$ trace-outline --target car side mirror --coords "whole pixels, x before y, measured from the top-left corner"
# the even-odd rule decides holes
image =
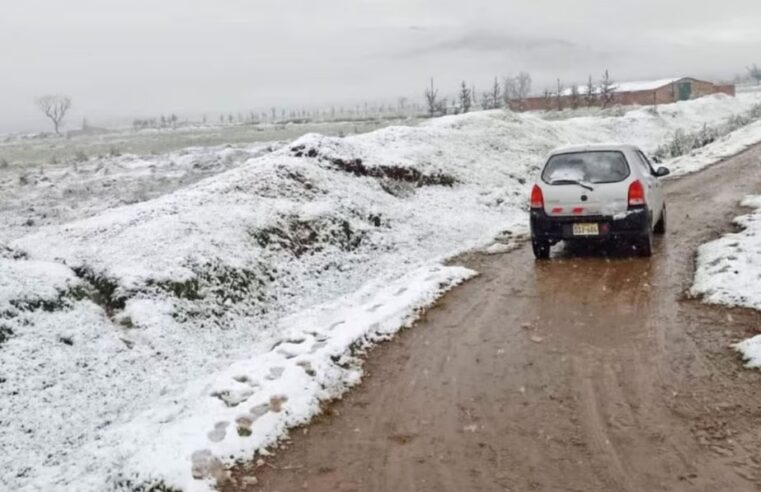
[[[668,168],[661,166],[656,169],[655,174],[656,177],[662,177],[666,176],[670,174],[670,170]]]

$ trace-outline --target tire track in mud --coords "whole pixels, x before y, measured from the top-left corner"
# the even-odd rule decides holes
[[[549,263],[535,263],[527,246],[503,255],[467,255],[457,260],[483,274],[451,292],[414,327],[375,349],[367,358],[365,381],[306,428],[294,430],[292,439],[266,461],[270,465],[242,464],[233,470],[233,481],[222,490],[279,491],[569,491],[761,491],[761,371],[746,371],[729,344],[748,335],[761,321],[759,313],[706,306],[683,295],[692,282],[696,247],[731,228],[731,219],[738,214],[738,202],[746,193],[761,191],[761,145],[707,170],[666,183],[670,220],[668,235],[658,241],[653,259],[633,258],[624,249],[603,257],[597,249],[559,248]]]

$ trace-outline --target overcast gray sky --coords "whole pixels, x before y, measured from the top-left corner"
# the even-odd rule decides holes
[[[84,114],[95,123],[163,113],[195,114],[289,106],[395,100],[397,96],[420,97],[430,75],[445,92],[454,92],[459,80],[466,79],[485,89],[491,77],[526,70],[532,74],[537,92],[560,76],[566,83],[583,82],[590,72],[596,77],[607,67],[616,80],[643,79],[685,75],[707,78],[730,78],[751,63],[761,63],[761,0],[688,1],[684,0],[141,0],[0,0],[0,132],[47,128],[34,105],[34,98],[46,93],[64,93],[72,97],[74,109],[69,125],[74,127]]]

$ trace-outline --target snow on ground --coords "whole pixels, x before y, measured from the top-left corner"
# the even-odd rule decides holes
[[[0,408],[0,483],[14,490],[131,490],[158,483],[184,490],[205,490],[224,475],[224,467],[276,442],[289,426],[305,422],[319,411],[321,401],[339,396],[361,378],[361,348],[411,323],[420,311],[448,289],[476,273],[443,264],[446,259],[474,247],[498,254],[510,248],[493,244],[495,236],[506,242],[525,234],[527,188],[545,153],[558,145],[625,140],[652,152],[677,129],[693,130],[747,110],[761,99],[761,94],[733,98],[718,96],[661,107],[657,114],[641,108],[617,117],[584,117],[549,122],[538,115],[493,111],[434,119],[418,127],[392,127],[343,139],[310,134],[274,152],[230,163],[226,171],[199,181],[167,180],[172,193],[155,192],[124,205],[124,193],[135,193],[134,171],[82,194],[85,205],[65,194],[81,178],[65,175],[31,186],[16,179],[1,184],[11,198],[4,205],[0,272],[12,272],[0,289],[0,389],[4,403]],[[160,181],[174,172],[165,155],[149,159],[132,157]],[[192,150],[215,163],[230,149]],[[694,170],[687,159],[674,164],[675,171]],[[104,168],[124,167],[122,160],[102,161]],[[761,135],[750,133],[744,140],[761,140]],[[60,202],[61,211],[46,217]]]
[[[691,291],[694,295],[701,295],[705,302],[761,310],[761,196],[751,196],[742,201],[743,206],[756,208],[752,213],[736,218],[734,223],[743,229],[739,232],[728,234],[717,240],[702,245],[699,249],[694,284]],[[739,343],[736,347],[743,355],[748,362],[749,367],[761,368],[761,335]]]
[[[0,170],[0,244],[25,233],[40,225],[58,224],[94,215],[106,209],[147,200],[173,191],[189,184],[238,166],[252,158],[266,154],[283,144],[268,142],[240,146],[192,147],[176,152],[154,156],[121,155],[93,157],[83,162],[71,161],[37,167]]]
[[[758,143],[761,139],[761,121],[757,121],[720,138],[712,144],[683,156],[673,159],[667,165],[674,170],[673,175],[680,175],[698,171],[709,165],[713,164],[738,153]]]

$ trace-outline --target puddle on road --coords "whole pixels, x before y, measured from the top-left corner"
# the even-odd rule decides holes
[[[659,291],[656,272],[665,259],[658,257],[658,252],[651,258],[636,257],[628,248],[623,247],[612,250],[598,247],[561,247],[549,262],[536,262],[533,269],[536,306],[536,321],[549,340],[580,342],[593,346],[607,347],[618,346],[626,347],[647,339],[651,333],[644,319],[651,318],[652,313],[659,310],[660,298],[664,293]],[[651,316],[641,316],[645,312],[649,312]]]

